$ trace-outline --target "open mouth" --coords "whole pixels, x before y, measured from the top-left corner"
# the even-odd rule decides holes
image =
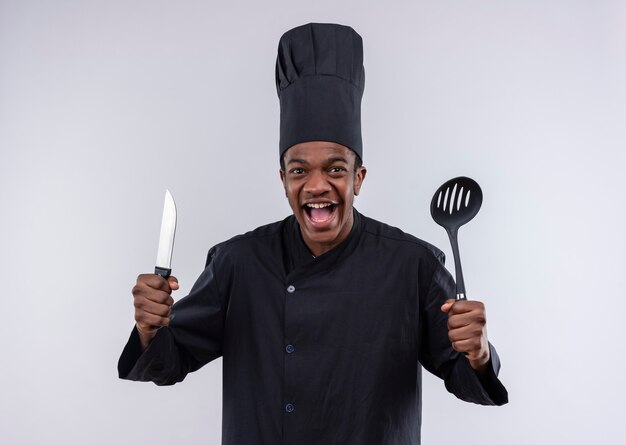
[[[332,220],[335,215],[336,211],[337,205],[332,203],[309,203],[304,205],[304,210],[310,221],[314,223],[324,223]]]

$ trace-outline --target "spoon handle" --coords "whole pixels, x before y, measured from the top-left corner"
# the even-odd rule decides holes
[[[459,252],[457,238],[457,233],[458,229],[454,229],[453,231],[447,230],[448,235],[450,240],[454,258],[456,279],[456,300],[466,300],[466,294]]]

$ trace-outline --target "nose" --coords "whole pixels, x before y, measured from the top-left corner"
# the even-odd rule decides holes
[[[331,190],[330,184],[326,179],[323,172],[319,171],[312,171],[308,176],[307,180],[303,188],[304,192],[312,196],[320,196],[327,192]]]

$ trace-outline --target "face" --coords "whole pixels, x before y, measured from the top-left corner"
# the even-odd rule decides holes
[[[289,203],[299,224],[303,238],[313,255],[318,256],[333,248],[346,238],[350,232],[353,222],[353,214],[352,209],[354,196],[358,194],[366,173],[365,167],[359,167],[355,173],[355,153],[345,146],[331,142],[314,141],[297,144],[287,150],[284,157],[285,168],[280,174]]]

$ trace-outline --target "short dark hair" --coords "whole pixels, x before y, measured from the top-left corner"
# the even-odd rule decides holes
[[[354,170],[355,175],[356,173],[361,166],[362,168],[362,160],[360,156],[355,152],[352,150],[349,151],[354,154],[355,159],[354,166]],[[287,152],[286,150],[280,158],[280,167],[283,172],[285,171],[285,163],[284,159]]]

